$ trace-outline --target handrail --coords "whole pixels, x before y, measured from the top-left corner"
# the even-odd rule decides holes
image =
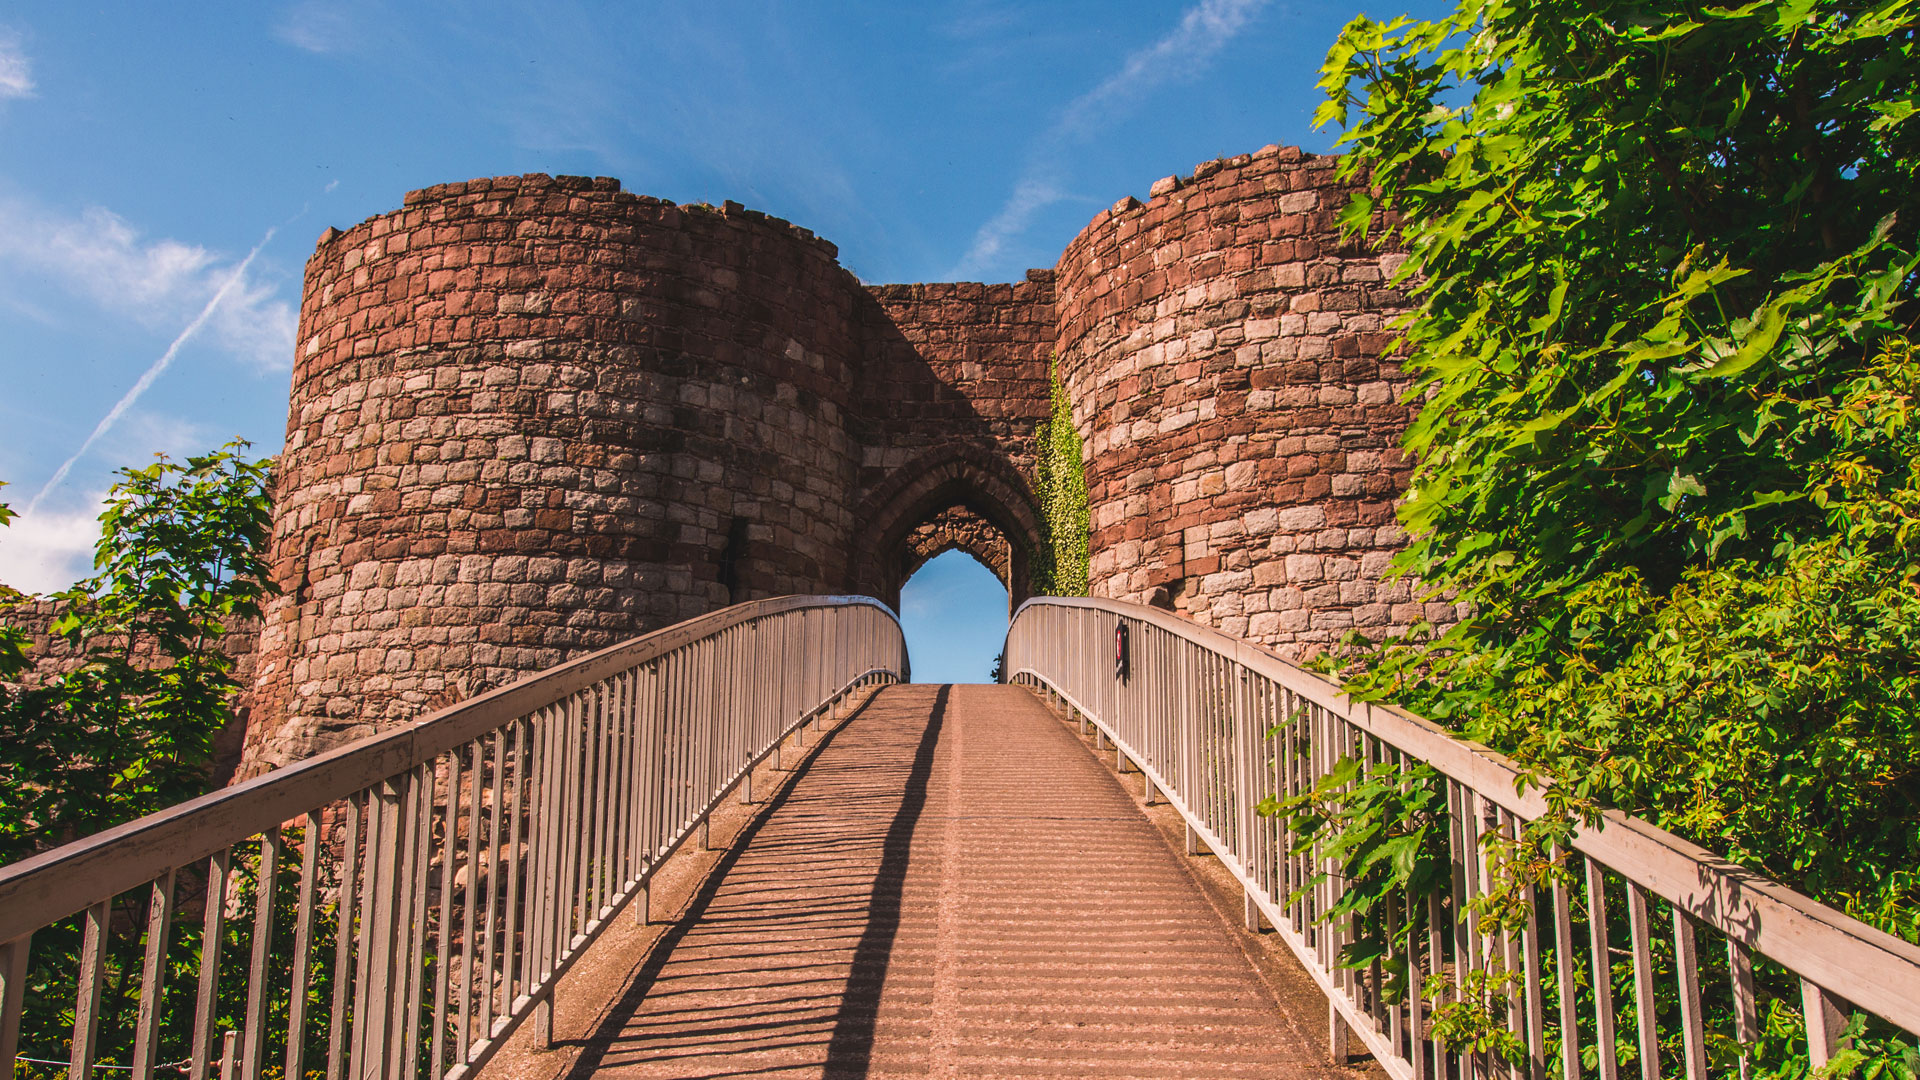
[[[1487,870],[1477,839],[1488,828],[1509,834],[1548,809],[1511,760],[1397,707],[1350,700],[1334,684],[1254,645],[1155,608],[1105,599],[1041,597],[1021,605],[1008,628],[1007,677],[1051,693],[1098,728],[1168,801],[1246,889],[1249,919],[1264,915],[1328,996],[1337,1024],[1354,1032],[1396,1080],[1447,1076],[1451,1056],[1463,1078],[1485,1069],[1469,1055],[1449,1055],[1428,1036],[1435,1001],[1422,1001],[1421,977],[1443,971],[1458,993],[1468,971],[1494,964],[1522,976],[1509,1026],[1526,1041],[1535,1077],[1544,1075],[1546,1046],[1559,1041],[1561,1076],[1579,1077],[1582,1041],[1595,1051],[1603,1080],[1618,1077],[1608,897],[1624,889],[1631,925],[1632,987],[1640,1055],[1657,1066],[1662,1034],[1653,1005],[1655,971],[1671,968],[1678,983],[1681,1064],[1690,1080],[1706,1074],[1704,999],[1734,1020],[1727,1036],[1751,1044],[1760,1013],[1753,966],[1759,957],[1783,967],[1798,983],[1815,1067],[1833,1055],[1848,1006],[1920,1033],[1920,949],[1735,864],[1643,820],[1608,810],[1599,828],[1578,830],[1570,845],[1585,861],[1584,891],[1561,882],[1518,940],[1481,940],[1465,902],[1484,890]],[[1425,762],[1445,777],[1450,815],[1451,893],[1428,909],[1428,938],[1387,958],[1412,977],[1403,1001],[1383,992],[1381,965],[1355,971],[1336,964],[1348,935],[1320,918],[1340,897],[1336,881],[1313,882],[1316,872],[1334,869],[1314,854],[1290,855],[1295,842],[1280,819],[1257,816],[1259,802],[1306,792],[1345,755],[1367,762]],[[1720,936],[1727,948],[1724,985],[1701,981],[1701,932]],[[1673,914],[1670,944],[1657,954],[1649,917],[1662,900]],[[1582,906],[1588,948],[1574,949],[1575,902]],[[1116,665],[1116,628],[1127,626],[1127,670]],[[1576,1007],[1582,978],[1593,1000],[1584,1015]],[[1607,978],[1593,979],[1594,957],[1606,958]]]
[[[34,938],[42,933],[56,951],[78,937],[69,1078],[86,1080],[99,1059],[103,1012],[131,1008],[131,1080],[150,1080],[160,1048],[185,1046],[190,1080],[257,1080],[270,1057],[284,1056],[284,1077],[301,1077],[309,1045],[324,1031],[327,1079],[458,1080],[478,1069],[529,1014],[550,1038],[552,986],[616,914],[645,890],[653,872],[787,736],[865,686],[906,677],[906,646],[891,610],[870,598],[793,596],[736,605],[616,645],[436,712],[419,720],[0,869],[0,1080],[12,1079]],[[184,956],[199,958],[197,994],[184,1017],[168,1013],[165,977]],[[222,1050],[214,1049],[219,1013],[244,988],[244,1003]],[[102,985],[113,968],[135,988],[103,1003]],[[221,957],[228,939],[245,939],[246,969]],[[199,936],[176,924],[183,906],[198,909]],[[309,996],[330,989],[332,1010],[310,1008]]]

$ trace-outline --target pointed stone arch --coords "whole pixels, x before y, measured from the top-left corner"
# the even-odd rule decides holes
[[[1044,537],[1042,521],[1030,484],[997,448],[963,446],[943,448],[926,454],[895,470],[863,501],[858,519],[863,524],[852,558],[853,591],[879,598],[898,609],[901,586],[922,564],[946,550],[960,550],[979,560],[1005,584],[1014,607],[1032,595],[1031,565]]]

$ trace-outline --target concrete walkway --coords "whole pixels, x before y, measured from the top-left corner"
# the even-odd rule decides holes
[[[571,1080],[733,1076],[812,1077],[1200,1077],[1341,1076],[1283,1012],[1212,903],[1116,778],[1028,693],[1015,687],[911,685],[887,688],[827,740],[786,790],[760,811],[649,954],[622,996],[576,1046]]]

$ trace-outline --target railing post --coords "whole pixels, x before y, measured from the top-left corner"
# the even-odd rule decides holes
[[[234,1080],[235,1073],[236,1047],[238,1032],[229,1030],[224,1033],[222,1041],[222,1054],[220,1068],[220,1080]]]
[[[77,975],[77,996],[72,1032],[69,1080],[90,1080],[96,1053],[103,985],[105,978],[105,960],[111,915],[111,901],[103,900],[88,909],[85,916],[82,957]]]
[[[32,934],[26,934],[0,946],[0,1080],[12,1080],[18,1051],[18,1039],[24,1005],[25,976]]]
[[[1233,788],[1233,808],[1237,833],[1233,848],[1243,876],[1243,898],[1245,922],[1248,931],[1258,934],[1261,929],[1261,915],[1257,903],[1255,877],[1257,865],[1253,840],[1255,815],[1253,794],[1254,788],[1255,760],[1258,753],[1258,733],[1247,696],[1248,672],[1235,662],[1227,668],[1231,682],[1229,698],[1231,743],[1234,749]]]
[[[280,830],[271,828],[262,836],[254,895],[255,913],[252,948],[249,966],[246,1011],[243,1019],[244,1041],[241,1074],[244,1080],[254,1080],[258,1075],[264,1059],[268,968],[271,948],[274,887],[282,845]]]
[[[551,1050],[554,1044],[553,1031],[553,991],[550,986],[533,1006],[533,1043],[536,1050]]]
[[[206,1080],[212,1052],[213,1030],[221,947],[223,941],[227,882],[231,849],[223,848],[208,859],[207,880],[203,903],[202,943],[195,1012],[195,1028],[191,1048],[189,1080]]]
[[[1846,1026],[1846,1002],[1810,981],[1801,979],[1801,987],[1810,1065],[1816,1070],[1825,1066],[1838,1051],[1840,1037]]]
[[[1330,996],[1328,1000],[1328,1036],[1329,1056],[1332,1063],[1337,1066],[1344,1066],[1349,1064],[1351,1053],[1350,1040],[1351,1032],[1349,1027]]]

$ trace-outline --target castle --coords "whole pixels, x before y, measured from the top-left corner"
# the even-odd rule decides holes
[[[1157,603],[1267,646],[1295,654],[1356,627],[1380,634],[1435,615],[1382,573],[1399,540],[1391,508],[1407,471],[1395,447],[1410,416],[1384,324],[1407,302],[1387,281],[1398,257],[1341,240],[1334,218],[1346,199],[1332,158],[1270,147],[1156,182],[1145,204],[1129,197],[1095,216],[1052,267],[1013,284],[864,285],[837,263],[835,246],[800,227],[732,204],[683,206],[622,191],[616,180],[536,175],[476,180],[410,192],[401,209],[322,236],[306,270],[285,449],[279,464],[270,560],[279,589],[259,630],[243,774],[296,759],[599,647],[737,601],[787,593],[867,593],[896,604],[902,582],[929,557],[955,547],[981,559],[1022,601],[1044,524],[1032,490],[1035,429],[1049,413],[1050,363],[1055,363],[1086,450],[1093,594]]]

